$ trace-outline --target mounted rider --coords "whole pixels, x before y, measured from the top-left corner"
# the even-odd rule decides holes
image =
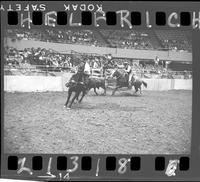
[[[89,61],[87,58],[85,61],[83,75],[84,79],[84,83],[88,82],[87,81],[87,80],[91,74],[91,68],[89,62]]]
[[[90,66],[88,60],[84,59],[86,60],[81,61],[77,67],[77,73],[73,74],[75,75],[71,77],[68,83],[79,83],[84,85],[85,84],[86,84],[88,79],[90,75]]]
[[[110,54],[108,54],[104,56],[104,61],[105,61],[102,67],[103,71],[103,76],[105,76],[105,74],[106,70],[112,68],[114,66],[114,62],[112,58],[112,55]]]
[[[77,74],[79,74],[78,79],[79,77],[78,81],[79,83],[84,84],[88,81],[87,80],[89,77],[91,73],[91,69],[89,64],[89,60],[88,59],[84,59],[78,66],[78,70]]]
[[[124,70],[125,70],[128,82],[129,88],[131,88],[132,84],[131,85],[132,71],[131,66],[127,63],[129,62],[124,62]]]

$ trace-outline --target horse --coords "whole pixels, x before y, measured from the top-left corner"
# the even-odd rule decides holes
[[[99,78],[89,77],[88,80],[87,84],[85,85],[85,89],[80,92],[75,99],[76,99],[77,102],[80,103],[85,95],[93,88],[96,95],[98,95],[97,90],[96,92],[96,88],[103,88],[104,90],[104,91],[103,95],[106,95],[106,83],[105,85],[106,78],[101,79]],[[79,96],[81,93],[82,91],[82,96],[80,100],[79,101]],[[67,83],[66,86],[69,87],[68,85],[71,83]]]
[[[128,87],[129,89],[128,78],[124,70],[120,72],[117,68],[112,74],[111,77],[116,77],[116,88],[113,90],[112,95],[114,95],[116,91],[120,88],[124,87]],[[135,90],[135,93],[139,92],[138,91],[139,88],[140,90],[140,94],[142,94],[141,85],[143,84],[147,89],[147,83],[140,79],[138,79],[132,75],[131,80],[131,85],[134,86]]]
[[[66,102],[64,106],[65,108],[66,106],[68,110],[69,109],[70,109],[74,101],[80,94],[82,91],[82,96],[80,100],[79,99],[79,103],[80,103],[86,94],[87,88],[86,86],[88,81],[88,75],[87,75],[84,73],[82,68],[75,74],[71,76],[73,77],[71,77],[69,82],[64,85],[69,88],[68,91],[68,97]],[[70,102],[69,107],[67,107],[69,102],[71,96],[74,91],[75,93],[75,94],[71,101],[71,104]]]

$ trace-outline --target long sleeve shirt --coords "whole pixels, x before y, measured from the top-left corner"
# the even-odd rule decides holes
[[[131,71],[131,68],[128,64],[128,67],[124,70],[128,73],[132,72]]]
[[[90,74],[90,67],[89,63],[86,62],[85,65],[84,71],[86,74]]]

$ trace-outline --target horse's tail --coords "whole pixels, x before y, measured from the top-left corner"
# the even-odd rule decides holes
[[[142,80],[143,85],[147,88],[147,83],[143,81]]]

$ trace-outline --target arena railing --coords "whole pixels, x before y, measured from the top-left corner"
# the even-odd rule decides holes
[[[46,73],[46,75],[51,72],[70,72],[75,73],[76,71],[76,67],[70,67],[56,66],[40,65],[22,66],[24,67],[17,66],[13,66],[5,65],[4,68],[4,74],[6,70],[7,71],[16,71],[29,72],[27,71],[31,72]],[[191,75],[192,77],[192,71],[179,71],[165,70],[167,71],[162,70],[148,69],[144,69],[140,70],[136,69],[137,70],[133,70],[132,69],[133,73],[139,74],[142,76],[143,74],[147,74],[151,75],[155,74],[160,75],[166,75],[164,74],[171,75],[178,75],[176,76],[183,75]],[[95,68],[91,70],[92,75],[100,76],[104,75],[102,73],[103,70],[100,68]]]

